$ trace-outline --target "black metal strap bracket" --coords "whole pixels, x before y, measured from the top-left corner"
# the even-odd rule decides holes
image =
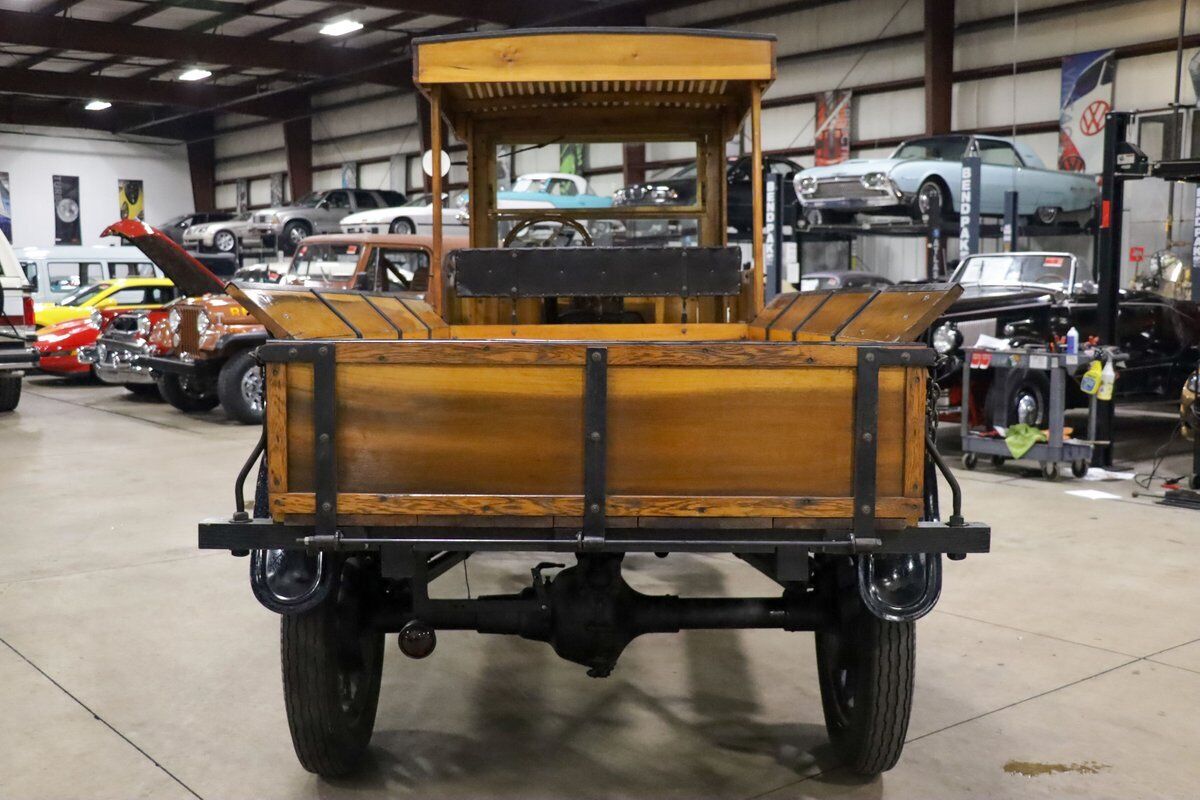
[[[586,351],[584,392],[584,463],[583,522],[580,545],[581,549],[590,550],[603,546],[606,527],[607,390],[607,349],[602,347],[589,347]]]
[[[876,511],[876,464],[878,425],[878,402],[879,350],[875,348],[859,348],[856,372],[854,439],[852,463],[853,477],[853,534],[860,537],[870,535],[874,531]]]
[[[335,428],[336,420],[336,354],[334,344],[327,342],[272,342],[259,348],[259,357],[265,363],[311,363],[313,368],[313,452],[316,531],[321,535],[331,535],[337,532],[337,480]]]

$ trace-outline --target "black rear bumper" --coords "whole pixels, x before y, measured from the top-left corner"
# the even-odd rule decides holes
[[[870,537],[856,537],[847,530],[832,531],[768,528],[724,529],[688,527],[688,521],[680,519],[677,527],[631,528],[611,527],[600,540],[583,540],[578,526],[547,528],[503,526],[467,527],[426,525],[350,530],[327,536],[317,536],[313,525],[281,525],[266,519],[235,521],[228,518],[212,518],[199,525],[199,548],[238,551],[262,549],[295,549],[357,551],[399,548],[420,552],[463,551],[642,552],[758,553],[786,550],[820,553],[984,553],[990,550],[990,527],[977,523],[952,526],[937,522],[924,522],[901,530],[883,530]]]
[[[35,348],[22,346],[6,347],[0,344],[0,370],[8,370],[31,369],[36,368],[39,362],[39,353]]]

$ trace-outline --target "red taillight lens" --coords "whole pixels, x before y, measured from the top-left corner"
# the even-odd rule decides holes
[[[33,327],[35,323],[34,302],[32,296],[26,294],[23,298],[23,309],[24,325]]]

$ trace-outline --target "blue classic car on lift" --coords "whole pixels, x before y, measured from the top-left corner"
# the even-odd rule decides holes
[[[974,146],[981,157],[981,214],[991,216],[1003,216],[1005,191],[1018,191],[1018,213],[1046,225],[1069,220],[1082,224],[1090,220],[1099,197],[1099,186],[1092,176],[1048,169],[1028,145],[1003,138],[986,136],[946,135],[913,139],[902,143],[888,159],[857,159],[830,166],[808,169],[796,176],[794,184],[806,223],[814,225],[850,222],[855,214],[904,215],[917,220],[953,219],[960,205],[962,159]]]

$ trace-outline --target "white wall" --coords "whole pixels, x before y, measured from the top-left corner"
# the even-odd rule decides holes
[[[182,144],[122,141],[98,132],[56,129],[38,133],[0,133],[0,170],[10,174],[14,246],[46,246],[54,244],[55,228],[52,175],[79,176],[82,244],[106,243],[100,236],[101,230],[119,219],[117,179],[139,179],[143,181],[146,220],[152,224],[194,210],[186,149]]]

